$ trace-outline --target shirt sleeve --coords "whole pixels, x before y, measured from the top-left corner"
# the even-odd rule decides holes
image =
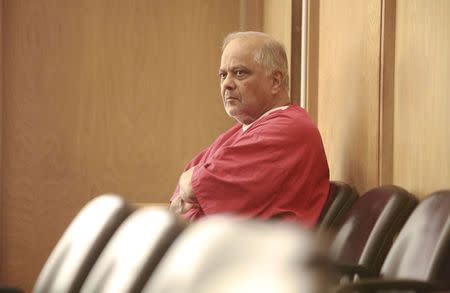
[[[183,171],[183,172],[186,171],[196,165],[200,163],[202,159],[209,150],[210,149],[205,149],[192,159],[185,167]],[[170,202],[175,198],[177,197],[180,191],[180,188],[178,182],[175,189],[170,199]]]

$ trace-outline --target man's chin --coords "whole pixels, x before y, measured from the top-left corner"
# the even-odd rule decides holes
[[[228,116],[234,119],[239,123],[243,124],[242,120],[242,116],[240,112],[234,111],[228,111],[227,109],[226,113],[227,111]]]
[[[233,117],[239,114],[239,109],[238,111],[237,107],[230,105],[225,105],[225,110],[226,112],[229,116],[235,118]]]

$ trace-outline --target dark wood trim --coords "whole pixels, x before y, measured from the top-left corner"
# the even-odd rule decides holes
[[[308,66],[307,64],[306,95],[306,108],[312,120],[317,124],[318,120],[318,79],[319,57],[319,41],[320,9],[320,1],[316,1],[302,0],[304,1],[308,1],[308,31],[307,58]]]
[[[3,89],[2,85],[3,81],[3,4],[3,0],[0,0],[0,281],[4,280],[3,264],[4,246],[4,221],[3,214],[4,216],[3,207],[3,153],[3,139],[2,141],[3,135]]]
[[[301,79],[301,65],[302,32],[302,0],[292,0],[291,27],[291,61],[290,70],[291,74],[290,79],[290,94],[292,103],[300,105],[300,93],[301,89],[300,85]]]
[[[380,93],[379,136],[379,177],[379,184],[393,184],[393,161],[394,119],[395,87],[395,65],[396,11],[396,0],[382,0],[381,20],[380,49]]]

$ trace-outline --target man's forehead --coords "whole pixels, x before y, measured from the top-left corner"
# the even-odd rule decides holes
[[[263,39],[254,37],[250,37],[248,38],[237,38],[230,41],[224,49],[223,52],[224,53],[228,51],[237,50],[245,53],[254,51],[255,50],[260,49],[263,43]]]
[[[232,70],[238,68],[243,68],[243,67],[247,68],[251,68],[256,66],[257,64],[254,59],[253,56],[251,56],[244,58],[242,55],[241,57],[237,56],[232,56],[229,58],[226,57],[221,59],[220,70]]]
[[[249,63],[255,63],[255,54],[259,47],[254,44],[250,42],[246,39],[237,39],[233,40],[227,45],[222,54],[221,61],[221,66],[235,66],[241,63],[244,64],[250,65]],[[233,42],[235,41],[244,41],[242,42]]]

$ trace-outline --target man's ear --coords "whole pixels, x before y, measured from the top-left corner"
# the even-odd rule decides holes
[[[279,92],[283,87],[283,77],[284,77],[281,71],[277,70],[275,70],[272,74],[272,93],[275,94]]]

